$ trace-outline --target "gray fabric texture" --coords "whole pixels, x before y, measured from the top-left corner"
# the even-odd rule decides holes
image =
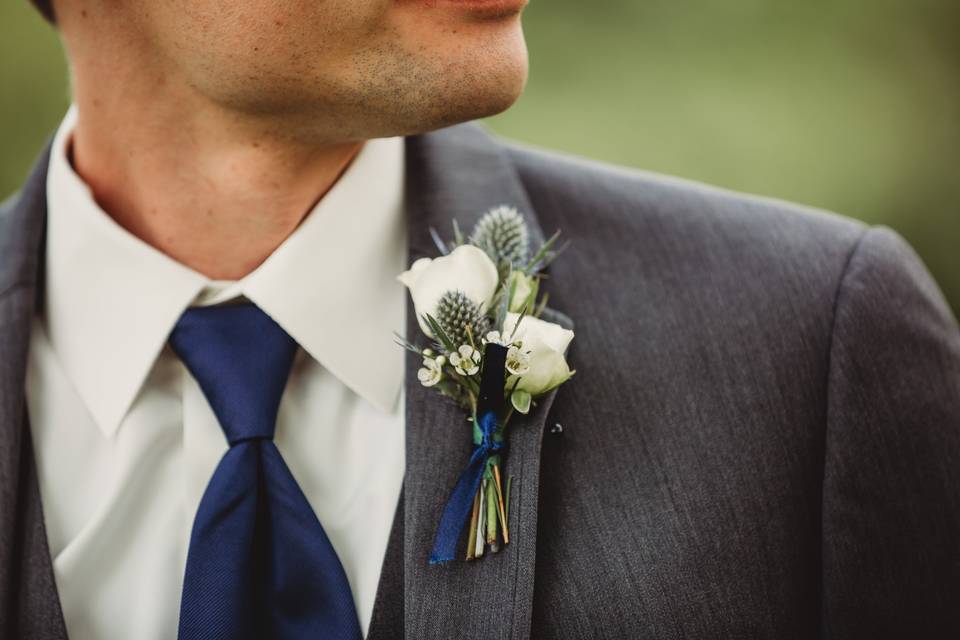
[[[65,637],[65,628],[55,584],[43,520],[31,436],[26,416],[25,375],[30,326],[42,279],[42,249],[46,209],[45,186],[47,154],[45,150],[20,194],[0,207],[0,638],[36,638],[44,640]]]
[[[944,299],[917,257],[896,234],[819,211],[502,143],[469,124],[408,139],[406,189],[410,260],[436,254],[428,228],[447,236],[453,216],[467,229],[489,207],[508,203],[524,211],[537,239],[561,229],[572,245],[551,268],[546,284],[555,321],[576,326],[569,360],[577,375],[512,425],[505,471],[514,477],[510,515],[511,545],[481,560],[432,567],[426,561],[443,504],[470,454],[469,431],[458,409],[418,383],[413,353],[406,360],[407,474],[377,595],[370,638],[401,638],[956,638],[960,633],[960,333]],[[18,197],[0,209],[0,609],[0,638],[65,639],[47,546],[22,391],[30,316],[40,295],[46,157]],[[412,309],[408,306],[408,338],[420,336]]]

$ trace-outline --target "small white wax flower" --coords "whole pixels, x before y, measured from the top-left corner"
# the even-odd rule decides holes
[[[424,333],[430,337],[434,337],[423,319],[424,313],[436,317],[438,304],[442,296],[449,291],[460,291],[481,308],[481,312],[486,310],[497,288],[499,279],[497,268],[485,252],[473,245],[460,245],[448,255],[434,259],[421,258],[414,262],[410,269],[396,278],[409,289],[419,323]]]
[[[418,378],[422,385],[426,387],[431,387],[439,383],[442,378],[442,363],[438,362],[439,359],[435,360],[430,358],[423,359],[423,367],[418,370]]]
[[[529,370],[519,378],[517,388],[528,392],[533,396],[543,394],[566,381],[572,374],[565,358],[565,353],[574,336],[573,332],[555,324],[530,316],[524,316],[517,326],[520,315],[515,313],[508,313],[504,323],[503,334],[522,344],[522,349],[529,357]]]
[[[475,375],[479,370],[479,365],[481,358],[481,353],[470,345],[461,345],[457,352],[450,354],[450,361],[459,375]]]
[[[486,334],[486,336],[482,339],[483,344],[497,344],[503,346],[509,346],[509,344],[505,337],[501,335],[500,331],[492,330]]]
[[[509,346],[506,357],[506,368],[509,373],[516,375],[524,375],[530,370],[530,355],[517,346]]]

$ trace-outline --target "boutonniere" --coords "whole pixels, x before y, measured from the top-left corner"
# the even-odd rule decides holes
[[[400,344],[424,359],[417,375],[421,384],[447,396],[463,408],[467,417],[465,437],[473,440],[473,455],[452,491],[440,519],[430,559],[431,564],[452,561],[464,526],[469,523],[466,560],[480,558],[488,548],[494,553],[511,540],[508,524],[511,482],[502,472],[510,419],[516,412],[527,414],[540,397],[567,381],[574,373],[567,365],[565,354],[574,332],[541,319],[548,297],[539,295],[543,269],[560,253],[555,247],[559,231],[533,253],[527,224],[515,208],[503,206],[485,213],[466,238],[454,221],[454,241],[445,243],[432,228],[431,233],[442,257],[419,259],[398,278],[410,291],[420,328],[431,343],[423,348],[398,335]]]

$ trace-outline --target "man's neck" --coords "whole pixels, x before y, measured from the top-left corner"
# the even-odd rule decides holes
[[[262,123],[213,108],[185,109],[183,104],[141,103],[135,112],[127,105],[106,105],[98,99],[77,96],[78,118],[71,147],[73,167],[89,186],[101,207],[125,229],[179,262],[211,278],[223,280],[238,280],[256,268],[285,240],[346,169],[363,144],[355,141],[319,146],[305,145]]]

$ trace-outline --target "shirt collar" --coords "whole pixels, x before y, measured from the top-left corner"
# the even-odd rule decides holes
[[[134,400],[181,313],[192,304],[210,304],[240,296],[253,301],[287,331],[307,353],[355,393],[384,412],[394,411],[403,380],[403,351],[393,343],[393,332],[403,330],[405,293],[395,277],[406,265],[406,244],[403,208],[403,138],[368,140],[350,166],[289,237],[255,270],[235,283],[215,282],[169,257],[125,230],[99,207],[90,190],[69,164],[68,147],[76,119],[76,107],[71,107],[54,137],[47,181],[48,201],[45,322],[50,342],[65,371],[96,423],[108,438],[115,433]]]

